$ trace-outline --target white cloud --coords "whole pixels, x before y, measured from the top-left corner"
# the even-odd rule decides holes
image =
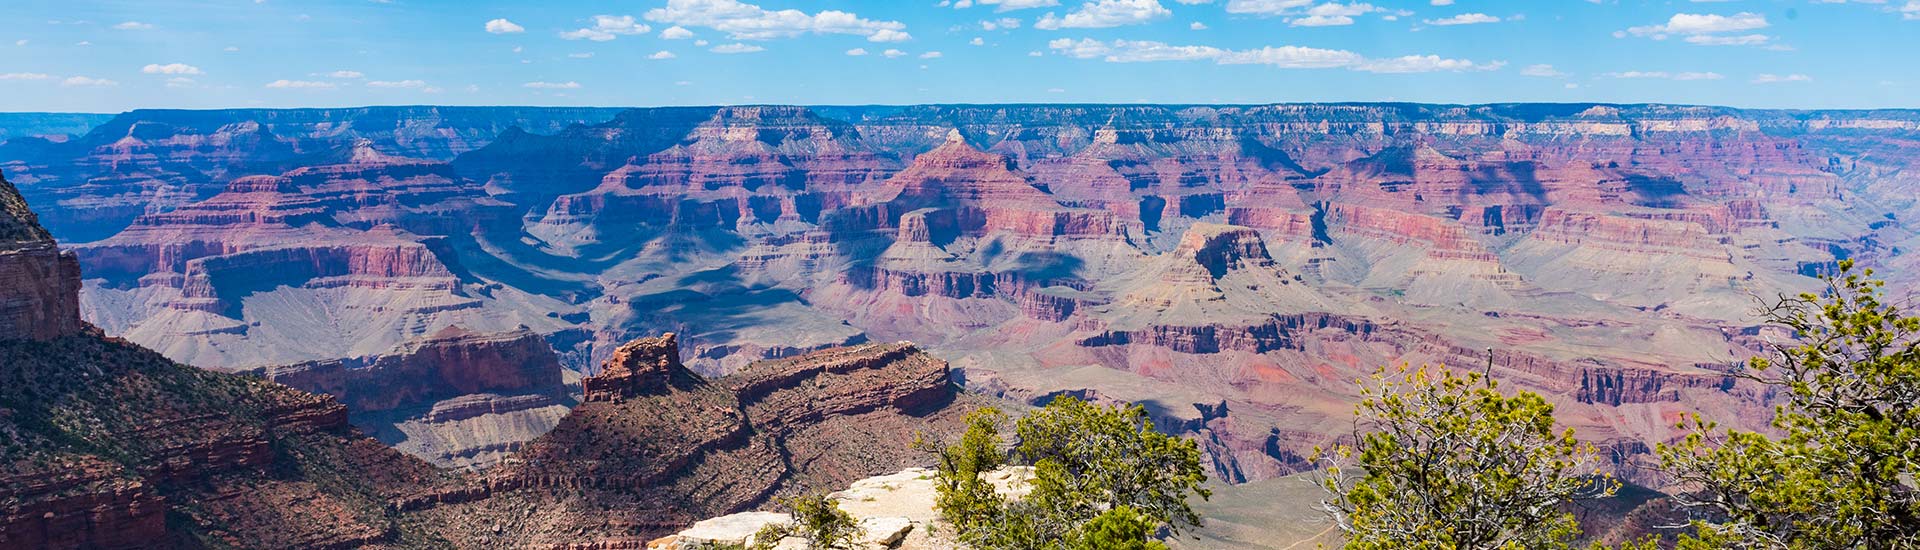
[[[1566,76],[1565,74],[1558,70],[1553,65],[1547,64],[1534,64],[1521,69],[1520,74],[1526,76],[1548,78],[1554,78]]]
[[[155,27],[151,24],[135,21],[126,21],[112,26],[112,28],[119,30],[149,30]]]
[[[849,56],[864,56],[869,53],[866,49],[862,48],[854,48],[846,51],[845,54]]]
[[[370,81],[366,83],[366,86],[374,88],[395,88],[404,89],[427,88],[427,83],[421,80],[403,80],[399,81]]]
[[[1355,17],[1371,13],[1384,13],[1383,18],[1394,19],[1412,13],[1403,11],[1396,12],[1364,2],[1322,2],[1317,4],[1312,0],[1229,0],[1225,8],[1228,13],[1272,17],[1277,16],[1286,17],[1290,26],[1311,27],[1352,25]]]
[[[350,70],[338,70],[329,73],[325,73],[323,76],[340,79],[357,79],[364,78],[364,74],[358,71]]]
[[[1497,61],[1482,64],[1467,60],[1442,58],[1435,55],[1422,56],[1414,55],[1387,59],[1367,61],[1355,67],[1356,70],[1379,73],[1418,73],[1447,71],[1456,72],[1497,70],[1505,66],[1505,62]]]
[[[1294,46],[1271,46],[1247,50],[1233,50],[1201,45],[1170,45],[1162,42],[1117,40],[1110,42],[1085,38],[1076,40],[1063,38],[1050,41],[1047,46],[1057,54],[1080,59],[1096,59],[1117,63],[1178,61],[1209,61],[1225,65],[1266,65],[1274,67],[1295,69],[1338,68],[1380,73],[1403,73],[1449,71],[1490,71],[1504,67],[1506,63],[1498,61],[1487,63],[1445,58],[1433,55],[1377,59],[1370,59],[1352,51]]]
[[[1796,74],[1780,75],[1764,73],[1758,75],[1750,81],[1753,83],[1759,84],[1786,83],[1811,82],[1812,78],[1803,74]]]
[[[595,53],[591,52],[580,52],[578,53],[571,53],[567,54],[567,58],[578,59],[588,59],[594,57]]]
[[[1208,29],[1208,26],[1203,23],[1199,22],[1192,22],[1189,26],[1190,30],[1200,31]]]
[[[985,45],[984,38],[980,37],[975,37],[969,41],[969,44],[973,46],[981,46]]]
[[[165,86],[169,88],[188,88],[193,86],[196,82],[195,80],[185,77],[171,77],[165,81]]]
[[[0,73],[0,81],[15,80],[48,80],[54,78],[50,75],[41,73]]]
[[[263,87],[275,89],[331,89],[336,87],[335,83],[320,81],[307,81],[280,79],[267,84]]]
[[[195,66],[179,63],[170,63],[168,64],[148,64],[141,69],[141,73],[148,74],[181,75],[199,75],[204,74],[202,70]]]
[[[896,49],[887,49],[880,54],[889,58],[895,58],[903,56],[907,54],[907,52]]]
[[[1426,24],[1440,26],[1464,25],[1475,24],[1497,23],[1502,20],[1498,17],[1489,15],[1482,13],[1467,13],[1439,19],[1428,19],[1424,21]]]
[[[1747,12],[1743,12],[1730,16],[1711,14],[1675,14],[1664,24],[1630,27],[1626,32],[1635,36],[1649,36],[1660,40],[1674,34],[1689,35],[1745,31],[1766,28],[1769,24],[1763,15]]]
[[[1749,34],[1745,35],[1732,35],[1728,36],[1714,35],[1697,35],[1687,36],[1684,41],[1691,44],[1715,46],[1753,46],[1766,45],[1770,43],[1771,37],[1761,34]]]
[[[521,33],[525,31],[524,27],[514,23],[507,19],[499,18],[485,22],[485,29],[487,33],[498,34]]]
[[[1722,74],[1711,72],[1687,72],[1671,73],[1663,71],[1627,71],[1607,73],[1601,75],[1609,78],[1622,79],[1665,79],[1683,81],[1710,80],[1719,80],[1724,78]]]
[[[978,22],[981,29],[985,31],[993,31],[1003,29],[1010,30],[1020,28],[1022,24],[1022,19],[1008,17],[994,20],[987,20]]]
[[[580,84],[574,81],[569,81],[561,83],[539,81],[523,83],[523,87],[534,89],[578,89],[582,87]]]
[[[649,55],[647,59],[658,60],[674,59],[678,56],[670,51],[662,50]]]
[[[1066,28],[1105,28],[1129,25],[1143,24],[1171,16],[1171,11],[1162,6],[1158,0],[1090,0],[1079,8],[1063,17],[1057,17],[1050,12],[1034,23],[1035,28],[1046,30]]]
[[[596,15],[592,17],[594,26],[559,33],[562,39],[572,40],[611,41],[620,36],[642,34],[650,31],[652,27],[639,22],[632,16]]]
[[[1288,19],[1289,24],[1293,26],[1337,26],[1350,25],[1354,23],[1353,17],[1387,10],[1365,3],[1357,3],[1341,4],[1334,1],[1313,6],[1305,11],[1306,16]]]
[[[920,59],[935,59],[943,57],[942,52],[936,51],[930,51],[924,53],[919,56]]]
[[[1454,0],[1431,0],[1429,5],[1438,6],[1449,6],[1454,4]]]
[[[845,34],[865,37],[874,42],[895,42],[910,39],[905,24],[897,21],[879,21],[863,18],[853,13],[835,10],[826,10],[811,14],[796,9],[770,10],[735,0],[668,0],[666,7],[649,10],[644,16],[646,20],[683,26],[711,28],[726,33],[735,40],[759,40],[796,37],[805,34]]]
[[[903,42],[911,39],[911,35],[903,31],[888,29],[881,29],[868,36],[869,41],[882,43],[893,42]]]
[[[1226,3],[1225,10],[1229,13],[1268,16],[1276,16],[1296,13],[1301,9],[1312,5],[1312,0],[1230,0]]]
[[[694,36],[694,32],[679,26],[671,26],[660,32],[660,38],[668,40],[678,40],[690,38]]]
[[[999,12],[1044,7],[1051,7],[1060,5],[1058,0],[963,0],[952,4],[957,9],[970,7],[974,4],[996,6],[995,12]]]
[[[26,46],[31,41],[27,39],[21,39],[15,41],[15,46]]]
[[[765,51],[766,48],[756,45],[741,43],[732,43],[716,46],[710,50],[715,53],[728,54],[733,54],[752,53]]]

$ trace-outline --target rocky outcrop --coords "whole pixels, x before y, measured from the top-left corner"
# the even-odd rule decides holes
[[[78,298],[80,275],[78,262],[72,253],[59,250],[52,238],[39,224],[36,214],[30,210],[18,191],[0,175],[0,339],[20,338],[47,339],[78,333],[84,325],[80,317]]]
[[[668,333],[658,337],[638,339],[616,348],[613,356],[604,364],[597,375],[584,378],[582,384],[586,402],[612,402],[635,396],[659,393],[668,389],[668,383],[674,376],[684,376],[685,367],[681,363],[681,357],[675,333]]]
[[[388,508],[463,525],[475,524],[470,518],[508,514],[556,495],[578,493],[587,501],[609,506],[585,510],[557,525],[523,524],[493,537],[516,545],[593,544],[609,547],[638,544],[705,518],[739,511],[764,502],[774,494],[873,475],[908,458],[889,451],[917,430],[955,431],[970,405],[949,406],[957,399],[944,363],[906,344],[868,345],[831,349],[782,360],[758,362],[727,378],[704,379],[679,363],[677,338],[672,334],[629,342],[602,368],[595,394],[618,397],[586,400],[553,430],[500,466],[464,484],[443,486],[391,500]],[[453,540],[473,541],[474,534],[458,533]]]

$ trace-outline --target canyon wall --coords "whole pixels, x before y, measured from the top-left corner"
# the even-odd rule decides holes
[[[1145,403],[1169,429],[1201,438],[1220,477],[1252,481],[1298,470],[1307,451],[1345,431],[1357,380],[1391,364],[1432,362],[1479,369],[1552,398],[1583,436],[1625,450],[1670,440],[1674,415],[1697,411],[1738,424],[1766,418],[1763,397],[1725,377],[1729,366],[1765,349],[1752,297],[1812,290],[1842,257],[1877,266],[1902,294],[1913,289],[1914,143],[1920,143],[1920,113],[1909,111],[1775,111],[1663,105],[1540,105],[1296,104],[1244,106],[1073,105],[840,107],[760,106],[593,110],[402,108],[129,112],[69,142],[13,138],[0,146],[0,165],[73,248],[87,277],[79,309],[100,328],[204,368],[231,370],[362,361],[417,346],[448,330],[491,335],[523,330],[543,340],[588,403],[625,403],[655,387],[655,377],[599,371],[630,340],[671,331],[685,367],[709,378],[824,349],[908,340],[954,366],[954,376],[978,392],[1028,401],[1066,393]],[[492,464],[541,429],[529,420],[500,440],[464,415],[546,409],[536,391],[486,387],[501,371],[486,367],[422,386],[411,380],[373,381],[353,418],[388,441],[421,434]]]

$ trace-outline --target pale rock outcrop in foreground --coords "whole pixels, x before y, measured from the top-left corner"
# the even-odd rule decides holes
[[[862,479],[851,484],[848,489],[830,495],[862,528],[860,548],[910,550],[959,550],[965,548],[951,538],[953,530],[941,521],[935,505],[937,494],[934,485],[935,471],[924,468],[910,468],[897,473]],[[648,542],[648,550],[674,550],[686,548],[701,548],[705,545],[744,545],[753,543],[753,535],[767,525],[790,522],[792,517],[783,513],[751,511],[699,521],[682,532]],[[1023,497],[1030,491],[1031,467],[1008,467],[984,474],[1001,494],[1015,498]],[[788,538],[775,547],[780,550],[806,548],[799,538]]]

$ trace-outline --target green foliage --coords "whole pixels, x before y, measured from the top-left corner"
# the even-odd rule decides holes
[[[1329,450],[1316,450],[1314,459],[1327,464],[1320,482],[1329,495],[1323,506],[1345,532],[1348,549],[1567,549],[1580,533],[1575,519],[1563,506],[1575,500],[1610,496],[1620,485],[1607,476],[1592,474],[1595,449],[1574,439],[1572,430],[1555,431],[1552,406],[1537,394],[1521,391],[1509,396],[1499,392],[1497,383],[1475,372],[1462,376],[1444,369],[1402,367],[1398,381],[1378,372],[1364,390],[1356,414],[1372,431],[1356,435],[1357,445],[1338,445]]]
[[[807,542],[807,548],[814,550],[833,550],[853,548],[861,531],[852,516],[840,508],[835,500],[823,495],[808,495],[784,500],[783,505],[795,521],[789,523],[768,525],[755,534],[752,550],[769,550],[785,538],[798,537]]]
[[[916,439],[915,447],[936,454],[936,505],[943,519],[960,531],[965,532],[988,522],[1002,513],[1005,503],[982,474],[998,469],[1006,462],[1003,440],[997,431],[1007,418],[1003,412],[990,407],[974,411],[966,418],[967,428],[958,442],[942,447],[923,437]]]
[[[1123,506],[1109,510],[1096,517],[1081,528],[1068,545],[1071,550],[1168,550],[1165,544],[1151,539],[1155,525],[1143,515],[1131,508]]]
[[[1745,376],[1785,397],[1772,424],[1781,437],[1730,430],[1724,431],[1697,417],[1680,427],[1692,430],[1683,441],[1657,449],[1663,466],[1686,490],[1677,499],[1696,514],[1701,538],[1687,543],[1701,548],[1880,549],[1920,549],[1920,376],[1920,320],[1881,300],[1883,281],[1873,280],[1871,269],[1857,274],[1851,261],[1845,261],[1823,297],[1807,294],[1782,299],[1767,310],[1766,318],[1796,334],[1798,346],[1779,346],[1771,358],[1754,358]]]
[[[1036,467],[1031,499],[1057,514],[1076,519],[1090,519],[1103,511],[1127,507],[1143,515],[1146,519],[1175,533],[1201,525],[1201,519],[1185,501],[1188,493],[1208,498],[1211,493],[1201,486],[1206,480],[1197,443],[1157,432],[1142,406],[1113,407],[1093,405],[1070,397],[1060,397],[1019,421],[1016,433],[1019,440],[1018,456]]]
[[[938,502],[944,519],[953,525],[962,541],[979,550],[1075,550],[1084,548],[1165,549],[1153,539],[1162,528],[1173,534],[1200,525],[1202,520],[1185,501],[1190,494],[1208,497],[1197,443],[1157,432],[1142,407],[1096,406],[1065,396],[1018,420],[1016,427],[1018,464],[1033,466],[1028,495],[1015,501],[998,493],[981,475],[1007,464],[998,430],[1005,416],[997,411],[982,411],[969,418],[969,428],[958,443],[938,449]]]

